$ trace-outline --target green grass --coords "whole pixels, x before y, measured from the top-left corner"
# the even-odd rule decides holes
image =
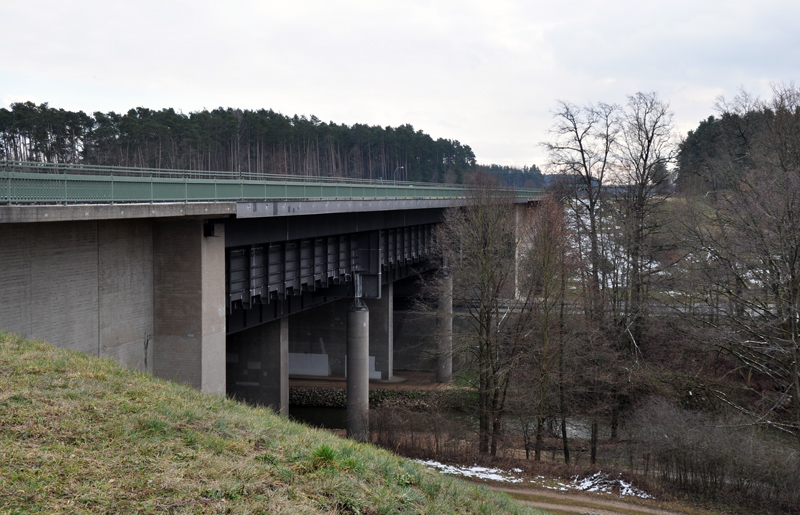
[[[402,513],[537,513],[504,495],[445,476],[370,445],[359,444],[285,420],[264,409],[251,408],[219,396],[204,395],[188,387],[160,380],[123,368],[109,360],[102,360],[0,332],[0,514],[55,513],[324,513],[379,514]]]

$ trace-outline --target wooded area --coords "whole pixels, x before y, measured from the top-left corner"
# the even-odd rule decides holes
[[[174,169],[246,172],[253,174],[277,174],[350,177],[372,179],[436,182],[458,182],[477,166],[475,156],[470,147],[454,140],[433,138],[407,124],[394,128],[356,124],[352,126],[323,122],[314,116],[287,116],[268,110],[214,109],[185,114],[171,109],[153,110],[140,107],[123,114],[96,112],[91,115],[26,102],[12,104],[11,109],[0,109],[0,159],[24,161]]]
[[[631,94],[626,105],[559,103],[551,131],[549,170],[558,174],[548,189],[551,197],[521,217],[508,202],[504,188],[472,175],[473,204],[448,216],[437,235],[441,257],[452,274],[454,352],[463,365],[460,377],[477,391],[478,439],[471,451],[493,456],[524,456],[540,461],[547,451],[571,467],[577,462],[621,470],[709,498],[726,498],[783,513],[800,513],[800,191],[800,88],[775,84],[771,99],[760,100],[742,93],[730,102],[720,99],[719,116],[706,119],[682,141],[676,135],[669,105],[654,93]],[[438,428],[434,440],[438,448],[460,448],[464,433],[451,437]],[[428,306],[435,311],[444,281],[429,280]],[[567,425],[587,422],[586,436],[568,437]]]

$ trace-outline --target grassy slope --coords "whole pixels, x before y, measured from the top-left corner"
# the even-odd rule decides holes
[[[532,513],[528,509],[501,495],[439,474],[374,447],[355,443],[281,419],[265,409],[254,409],[217,396],[204,395],[192,389],[127,370],[108,360],[101,360],[0,332],[0,513],[303,513]]]

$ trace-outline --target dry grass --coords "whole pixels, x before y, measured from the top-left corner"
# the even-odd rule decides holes
[[[267,410],[248,407],[217,396],[204,395],[188,388],[125,369],[108,360],[101,360],[0,332],[0,513],[268,513],[272,514],[331,513],[535,513],[505,496],[437,473],[369,445],[358,444],[284,420]]]

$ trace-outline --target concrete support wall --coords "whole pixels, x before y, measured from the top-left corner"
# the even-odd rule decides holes
[[[289,352],[289,319],[285,317],[272,322],[236,333],[228,337],[226,359],[226,378],[228,394],[251,404],[268,406],[288,417],[289,395],[288,372]]]
[[[123,365],[190,384],[204,392],[225,393],[225,281],[224,225],[216,225],[216,237],[204,237],[202,219],[120,219],[112,220],[0,224],[0,329],[97,356],[113,358]]]
[[[374,357],[374,369],[380,373],[382,380],[389,380],[393,378],[393,372],[394,350],[393,346],[394,336],[394,329],[393,325],[394,319],[393,284],[390,282],[382,288],[381,299],[369,299],[364,301],[370,312],[369,335],[369,355]]]
[[[224,225],[216,225],[215,236],[204,237],[202,220],[177,219],[155,221],[153,238],[154,308],[153,373],[160,377],[186,383],[204,392],[225,394],[225,278]]]
[[[153,351],[152,340],[154,319],[153,306],[152,223],[148,221],[102,221],[99,225],[100,244],[99,263],[99,307],[100,357],[109,357],[125,365],[149,372],[153,369]]]
[[[124,365],[144,371],[152,371],[153,298],[152,249],[152,220],[118,220],[0,224],[0,329],[100,357],[111,357]]]

